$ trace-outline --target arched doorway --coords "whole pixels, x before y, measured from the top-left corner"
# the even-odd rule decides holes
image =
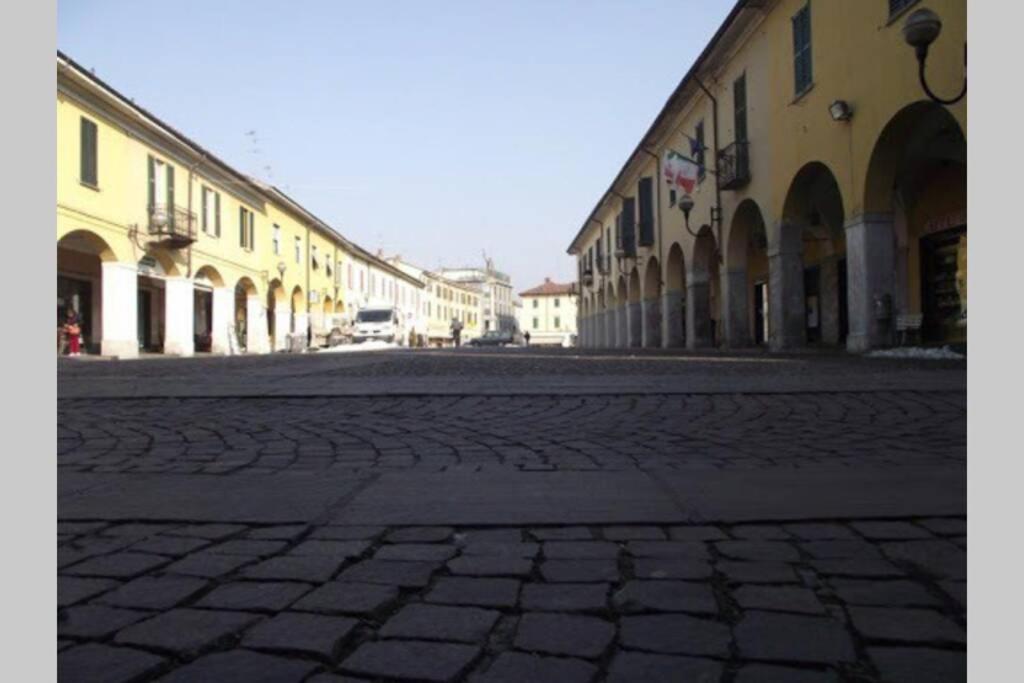
[[[168,335],[168,278],[174,278],[177,286],[177,270],[173,261],[160,251],[153,251],[145,254],[137,263],[137,336],[139,350],[152,353],[162,353],[165,349],[165,341]],[[175,338],[176,343],[180,347],[185,340],[189,346],[193,339],[183,340]],[[187,292],[188,296],[192,296],[191,292]],[[189,313],[189,320],[193,316]],[[181,349],[174,349],[175,353]]]
[[[691,261],[692,266],[687,281],[687,347],[692,349],[713,347],[716,343],[718,335],[719,287],[719,265],[715,240],[710,227],[704,224],[700,229],[694,242],[694,252]]]
[[[265,349],[265,336],[263,332],[266,328],[263,318],[264,310],[257,288],[251,279],[247,277],[241,277],[235,286],[234,327],[231,345],[235,350],[250,353],[262,353]]]
[[[598,347],[613,348],[617,345],[617,310],[615,290],[613,282],[609,280],[603,290],[603,304],[597,333]]]
[[[292,335],[297,335],[302,339],[308,339],[309,325],[308,305],[302,289],[297,285],[292,289],[291,302],[291,312],[290,331]]]
[[[760,207],[751,199],[745,199],[736,207],[726,243],[724,289],[725,308],[724,323],[724,340],[730,347],[739,347],[751,344],[766,345],[769,338],[769,265],[767,251],[767,233]]]
[[[770,341],[774,348],[787,348],[804,344],[845,345],[848,329],[846,240],[844,223],[845,211],[840,191],[832,171],[822,162],[810,162],[801,168],[791,182],[784,205],[778,245],[773,250],[777,272],[772,275],[769,289]]]
[[[266,301],[268,328],[268,338],[271,350],[276,351],[284,350],[286,346],[285,335],[290,331],[291,321],[291,314],[290,309],[282,282],[275,278],[269,283]]]
[[[665,288],[662,304],[662,316],[664,323],[663,346],[667,348],[676,348],[683,347],[686,342],[686,280],[685,265],[682,247],[677,243],[673,243],[670,249],[666,263]]]
[[[57,246],[57,324],[58,330],[65,324],[69,310],[77,315],[81,332],[80,338],[82,353],[100,353],[102,349],[101,342],[105,339],[103,322],[105,315],[103,300],[108,297],[103,288],[103,263],[116,263],[116,257],[107,242],[92,232],[82,230],[69,233],[59,240]],[[66,339],[59,337],[62,351],[67,352]]]
[[[324,297],[323,306],[323,326],[325,333],[329,333],[336,325],[335,318],[335,308],[333,299],[328,295]]]
[[[954,343],[967,342],[967,234],[966,211],[967,143],[960,125],[947,108],[926,100],[909,105],[894,115],[881,132],[873,150],[865,181],[864,215],[851,223],[849,234],[859,239],[853,271],[871,289],[891,294],[892,315],[887,324],[871,321],[872,302],[857,301],[856,339],[851,339],[851,347],[865,348],[893,341],[896,319],[920,316],[922,341],[934,343]],[[892,264],[880,273],[879,264]]]
[[[627,331],[626,338],[628,347],[642,347],[642,329],[643,325],[641,280],[638,268],[634,266],[630,272],[626,291],[627,303],[626,307],[627,317]]]
[[[642,346],[649,348],[661,348],[661,299],[662,295],[660,262],[653,256],[647,261],[644,271],[644,277],[642,295]]]
[[[193,278],[193,330],[195,351],[225,353],[227,349],[227,334],[229,325],[231,299],[223,278],[216,268],[205,265],[198,268]]]

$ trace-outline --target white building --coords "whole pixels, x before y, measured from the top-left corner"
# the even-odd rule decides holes
[[[510,276],[495,269],[491,258],[485,258],[485,268],[442,268],[438,273],[446,278],[457,282],[471,284],[481,292],[480,309],[480,318],[483,324],[482,331],[496,330],[515,331],[517,326],[513,297],[513,289]]]
[[[524,333],[529,332],[531,345],[556,345],[561,346],[572,345],[577,332],[577,294],[573,283],[561,284],[553,282],[546,277],[544,283],[531,289],[521,292],[522,306],[518,310],[520,330]]]
[[[405,319],[407,332],[423,333],[423,324],[418,317],[424,297],[424,283],[413,275],[382,259],[381,255],[373,256],[357,247],[349,258],[339,263],[340,275],[344,280],[345,309],[351,320],[360,309],[369,306],[396,306]]]
[[[480,319],[482,292],[474,283],[456,281],[403,261],[400,256],[386,258],[386,262],[420,282],[424,285],[416,311],[414,323],[418,332],[424,335],[428,344],[445,346],[453,343],[452,320],[458,320],[462,325],[461,340],[465,342],[479,336],[481,332]]]

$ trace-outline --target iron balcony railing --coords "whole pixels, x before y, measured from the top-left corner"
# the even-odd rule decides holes
[[[182,247],[187,246],[195,241],[196,227],[196,214],[180,207],[163,204],[150,205],[148,212],[148,228],[149,234],[158,237],[160,241],[174,247]]]
[[[727,190],[737,189],[747,184],[750,180],[749,145],[748,141],[735,141],[721,150],[719,157],[718,168],[720,187]]]

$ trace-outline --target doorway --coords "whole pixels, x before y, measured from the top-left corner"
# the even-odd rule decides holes
[[[813,266],[804,270],[804,283],[806,318],[805,317],[806,338],[808,343],[817,343],[821,341],[820,283],[821,276],[820,266]]]

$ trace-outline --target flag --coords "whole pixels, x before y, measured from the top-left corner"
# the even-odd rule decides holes
[[[696,163],[672,150],[668,150],[664,163],[663,176],[667,183],[681,187],[686,194],[692,194],[699,172],[699,167]]]

